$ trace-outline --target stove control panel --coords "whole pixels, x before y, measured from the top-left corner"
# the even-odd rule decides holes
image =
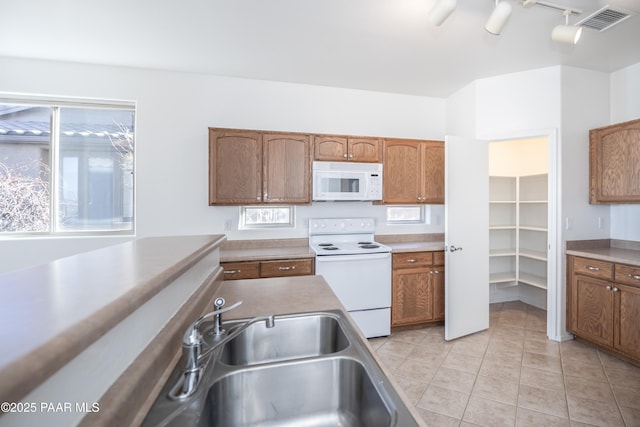
[[[326,234],[346,234],[373,233],[375,230],[375,218],[322,218],[318,219],[309,219],[309,235]]]

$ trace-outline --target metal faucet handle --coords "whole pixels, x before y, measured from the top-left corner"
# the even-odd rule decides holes
[[[238,301],[232,305],[224,308],[221,307],[224,305],[225,301],[223,298],[217,298],[214,302],[214,307],[215,309],[213,313],[210,314],[214,315],[218,315],[234,309],[243,303],[243,301]],[[221,304],[217,303],[221,302]]]

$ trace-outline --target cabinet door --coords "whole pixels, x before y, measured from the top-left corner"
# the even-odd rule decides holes
[[[407,268],[424,268],[433,265],[433,252],[408,252],[406,253],[396,253],[392,254],[392,265],[394,270],[398,269]]]
[[[209,128],[209,205],[224,204],[254,204],[261,202],[262,178],[262,134],[258,132]]]
[[[224,270],[224,280],[252,279],[259,278],[260,266],[260,261],[248,261],[246,262],[225,262],[220,264]]]
[[[413,140],[384,140],[383,196],[384,203],[391,204],[414,204],[419,203],[419,198],[421,195],[421,173],[422,169],[421,164],[421,142]]]
[[[432,284],[430,277],[429,270],[425,269],[409,269],[393,273],[392,315],[392,326],[396,326],[423,323],[432,320],[434,316],[433,309],[433,293]]]
[[[574,275],[572,287],[573,297],[572,306],[573,314],[572,312],[573,320],[572,324],[575,334],[593,342],[611,347],[613,346],[614,330],[614,294],[611,282],[600,280],[579,275]]]
[[[381,145],[379,139],[373,138],[348,138],[348,157],[349,161],[378,163],[382,162]]]
[[[303,275],[314,275],[314,263],[312,259],[296,259],[294,260],[286,260],[264,261],[261,262],[260,271],[260,276],[265,278],[270,277],[298,276]]]
[[[597,129],[590,130],[590,203],[594,204],[603,203],[640,203],[640,119]]]
[[[423,170],[422,174],[423,180],[422,189],[422,203],[433,204],[444,204],[444,143],[439,141],[424,142],[423,154]]]
[[[311,175],[310,136],[301,134],[263,134],[263,193],[262,198],[264,203],[311,203],[310,190]]]
[[[431,279],[433,283],[434,303],[434,320],[445,320],[445,270],[444,266],[433,268],[430,273]]]
[[[614,290],[619,289],[614,293],[616,300],[616,320],[615,318],[616,328],[615,348],[636,358],[640,358],[640,328],[637,326],[640,325],[640,288],[616,284]]]
[[[346,137],[330,136],[314,136],[314,160],[321,161],[348,161],[348,142]]]

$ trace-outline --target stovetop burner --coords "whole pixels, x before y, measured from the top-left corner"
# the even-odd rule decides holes
[[[374,237],[375,225],[374,219],[370,218],[326,218],[322,219],[309,219],[309,241],[311,248],[315,251],[316,255],[323,256],[348,255],[368,255],[391,252],[390,248],[380,243],[376,242]]]

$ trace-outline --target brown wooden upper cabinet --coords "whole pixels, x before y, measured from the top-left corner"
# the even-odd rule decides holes
[[[388,204],[444,204],[444,141],[411,140],[399,139],[384,139],[383,203]]]
[[[374,138],[339,136],[318,135],[314,137],[314,160],[321,161],[346,161],[361,162],[382,163],[382,143],[380,139]]]
[[[294,133],[277,133],[243,130],[209,128],[209,205],[238,205],[272,203],[302,204],[311,202],[311,144],[309,135]]]
[[[590,130],[590,204],[621,203],[640,203],[640,119]]]

